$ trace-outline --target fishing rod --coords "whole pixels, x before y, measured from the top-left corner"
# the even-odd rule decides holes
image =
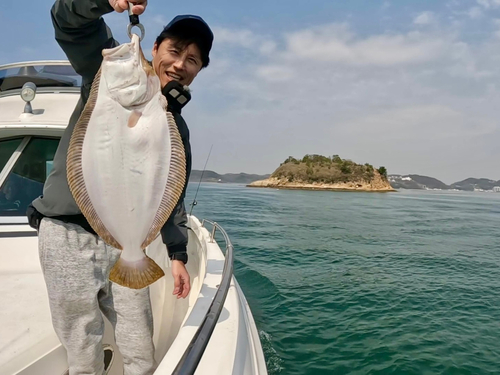
[[[195,196],[192,203],[191,202],[191,207],[189,215],[191,215],[194,208],[197,204],[196,198],[201,185],[202,180],[211,154],[213,146],[213,144],[212,143],[206,162],[204,168],[202,172],[198,186],[196,191]]]

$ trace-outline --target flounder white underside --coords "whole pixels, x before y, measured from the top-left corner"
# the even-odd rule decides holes
[[[181,195],[185,181],[185,153],[178,130],[172,115],[165,110],[166,101],[159,90],[149,101],[133,108],[125,108],[113,96],[106,81],[106,74],[100,73],[105,67],[103,62],[100,72],[96,75],[89,100],[74,130],[70,144],[67,161],[68,183],[77,203],[93,228],[108,244],[123,250],[120,261],[131,263],[139,262],[145,257],[143,249],[153,241],[170,215]],[[158,278],[146,269],[134,269],[135,278],[140,280],[119,280],[118,283],[134,288],[142,288]]]

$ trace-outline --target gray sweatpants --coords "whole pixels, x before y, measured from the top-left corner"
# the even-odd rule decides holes
[[[157,366],[154,359],[153,324],[149,288],[138,290],[130,289],[111,282],[108,278],[110,270],[120,255],[120,251],[104,243],[98,236],[88,233],[79,226],[44,217],[39,228],[39,253],[48,293],[53,325],[58,337],[67,351],[70,375],[102,375],[104,371],[104,357],[102,343],[104,324],[101,311],[115,328],[115,340],[124,359],[124,375],[141,375],[152,374]]]

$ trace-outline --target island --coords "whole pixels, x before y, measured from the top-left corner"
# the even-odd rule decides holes
[[[347,159],[342,159],[337,154],[330,157],[319,155],[311,155],[307,154],[301,159],[296,159],[290,156],[273,172],[269,178],[263,180],[255,181],[247,185],[248,187],[308,190],[356,191],[373,192],[391,192],[395,191],[391,186],[387,178],[387,171],[385,167],[375,168],[370,164],[359,164]]]

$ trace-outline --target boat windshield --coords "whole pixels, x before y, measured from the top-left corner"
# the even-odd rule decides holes
[[[4,182],[0,187],[0,216],[25,216],[28,205],[36,198],[42,194],[44,182],[51,171],[54,157],[57,147],[59,143],[59,139],[53,138],[31,137],[28,143],[24,142],[22,137],[18,138],[5,140],[0,140],[0,171],[6,167],[9,168],[9,160],[16,157],[16,152],[18,153],[25,143],[26,145],[17,159]]]
[[[57,63],[53,62],[34,62],[32,63],[22,63],[0,66],[0,93],[8,90],[21,89],[25,83],[32,82],[38,87],[81,87],[81,76],[78,75],[69,63],[61,62]]]

